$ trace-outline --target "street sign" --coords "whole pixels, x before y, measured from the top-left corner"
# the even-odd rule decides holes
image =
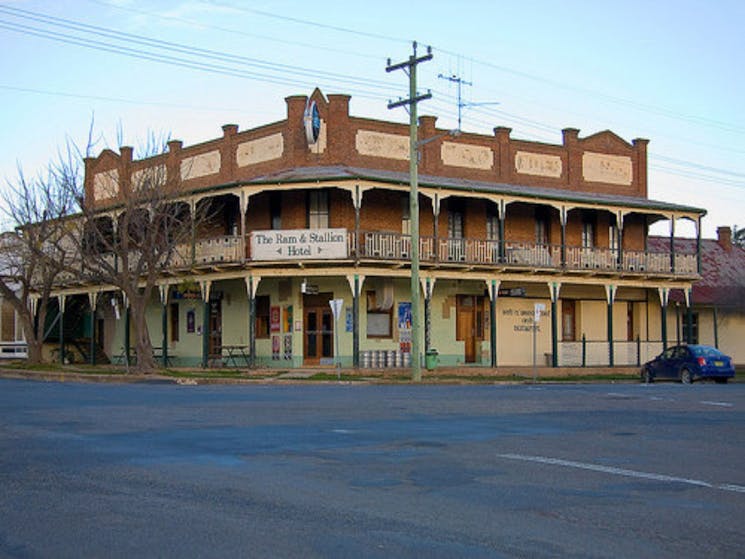
[[[329,301],[329,304],[332,310],[333,315],[335,320],[337,320],[340,318],[343,305],[343,299],[334,299]]]
[[[341,315],[344,299],[334,299],[329,301],[330,306],[333,314],[335,323],[334,330],[334,336],[335,340],[334,347],[334,353],[338,377],[340,381],[340,369],[341,365],[339,353],[339,334],[338,321]]]

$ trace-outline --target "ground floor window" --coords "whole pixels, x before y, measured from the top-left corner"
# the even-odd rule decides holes
[[[169,308],[170,310],[170,342],[179,342],[179,303],[171,303]]]
[[[576,340],[576,325],[575,300],[563,299],[561,303],[562,309],[562,341],[569,342]]]
[[[696,312],[692,313],[691,330],[691,335],[689,339],[688,332],[688,327],[687,312],[684,312],[682,316],[682,332],[683,334],[682,341],[693,344],[699,344],[698,326],[698,322],[699,314]]]
[[[392,305],[386,309],[382,307],[383,302],[378,301],[376,295],[376,291],[369,291],[366,293],[367,311],[367,338],[392,338]]]
[[[255,329],[256,338],[261,338],[268,339],[270,335],[270,298],[267,294],[262,296],[256,296],[255,301],[256,310]]]

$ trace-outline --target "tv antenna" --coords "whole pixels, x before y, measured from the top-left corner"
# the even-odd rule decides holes
[[[473,83],[465,80],[455,74],[449,75],[438,74],[438,78],[447,80],[457,85],[458,124],[457,130],[461,131],[462,115],[462,108],[470,106],[475,106],[492,105],[501,104],[498,102],[466,102],[462,100],[462,86],[465,85],[472,86]]]

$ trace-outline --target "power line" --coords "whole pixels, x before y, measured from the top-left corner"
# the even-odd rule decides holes
[[[25,87],[13,86],[5,84],[0,84],[0,89],[52,96],[93,100],[147,106],[151,106],[214,112],[230,111],[231,112],[249,112],[246,108],[212,107],[151,101],[131,99],[120,97],[113,97],[94,95],[90,95]]]
[[[330,30],[353,35],[358,36],[376,39],[410,44],[411,40],[374,33],[360,31],[345,27],[326,24],[301,18],[286,16],[263,10],[254,9],[218,1],[212,0],[212,4],[225,6],[235,10],[256,14],[264,17],[311,26],[322,29]]]
[[[440,49],[432,47],[441,52],[453,56],[506,73],[555,87],[575,91],[616,104],[655,114],[735,133],[745,133],[745,127],[699,116],[682,113],[650,104],[640,103],[632,100],[610,95],[594,90],[552,80],[526,72],[461,54],[447,49]],[[397,42],[410,42],[409,40],[380,34],[365,32],[345,27],[329,25],[302,18],[286,16],[264,10],[251,9],[213,0],[213,4],[225,6],[235,10],[253,13],[271,18],[364,37]]]
[[[0,22],[0,28],[70,44],[165,64],[240,78],[251,79],[279,85],[301,85],[305,87],[313,87],[323,82],[337,87],[340,83],[356,96],[376,100],[383,100],[391,96],[384,92],[391,87],[381,80],[370,80],[333,72],[310,71],[304,68],[288,65],[165,41],[109,29],[11,7],[0,6],[0,11],[12,16],[83,33],[92,34],[116,41],[137,44],[167,52],[152,52],[125,45],[108,43],[85,37],[62,33],[12,22]],[[557,127],[501,110],[481,108],[472,111],[483,117],[495,117],[519,124],[530,129],[556,134]],[[726,185],[705,171],[742,178],[740,173],[655,154],[653,158],[696,171],[699,178]],[[143,104],[157,104],[130,100],[90,96],[79,97]],[[489,126],[494,124],[475,117],[468,117],[469,121]],[[486,62],[487,66],[503,70],[505,68]],[[737,149],[708,146],[740,153]],[[313,24],[297,18],[288,18],[296,22]],[[245,9],[250,12],[259,12],[263,15],[272,15],[267,12]],[[376,38],[395,40],[381,35],[371,34]],[[255,68],[259,71],[246,71],[242,66]],[[453,99],[448,93],[440,93],[441,97]],[[442,113],[452,115],[452,111],[443,108]],[[75,96],[58,91],[59,96]],[[181,54],[191,58],[176,57],[173,53]],[[669,172],[673,171],[669,168],[659,167]],[[355,31],[338,28],[351,33]],[[473,58],[471,62],[482,63]],[[13,89],[9,85],[3,89]],[[36,90],[48,94],[53,93]]]
[[[336,81],[332,82],[308,79],[291,79],[283,76],[280,70],[275,75],[257,72],[251,72],[237,68],[167,55],[162,53],[158,54],[119,45],[114,45],[91,39],[62,34],[52,31],[34,28],[20,24],[0,22],[0,28],[61,42],[127,56],[134,58],[156,62],[228,76],[256,80],[279,85],[301,85],[307,88],[311,88],[320,84],[329,85],[336,85]],[[386,98],[380,93],[376,94],[371,91],[352,86],[347,89],[359,97],[380,100]]]
[[[12,16],[66,29],[73,30],[119,41],[126,41],[162,50],[171,51],[192,56],[198,56],[223,62],[232,63],[273,71],[281,71],[309,77],[315,77],[322,76],[326,78],[347,80],[360,85],[389,88],[389,84],[380,80],[365,80],[347,75],[276,63],[263,60],[206,49],[150,38],[145,36],[122,32],[99,26],[95,26],[67,19],[50,16],[37,12],[10,7],[0,6],[0,11]],[[29,27],[28,28],[43,32],[43,29]],[[5,21],[6,24],[24,26]],[[74,37],[83,40],[92,40],[79,37]]]
[[[156,12],[138,9],[101,0],[87,0],[90,2],[102,6],[113,9],[146,16],[162,20],[182,23],[204,29],[210,29],[224,33],[274,42],[281,44],[299,46],[305,48],[310,48],[318,50],[373,60],[380,60],[379,56],[341,49],[329,47],[315,43],[309,43],[274,37],[221,26],[211,25],[206,23],[179,17],[160,14]]]

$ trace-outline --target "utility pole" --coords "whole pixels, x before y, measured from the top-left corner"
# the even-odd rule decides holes
[[[420,342],[421,322],[419,286],[419,217],[418,190],[418,131],[417,102],[432,98],[431,92],[418,96],[416,85],[416,68],[418,64],[428,61],[433,58],[431,47],[427,47],[427,54],[420,57],[416,56],[417,45],[414,41],[412,54],[407,61],[392,65],[389,58],[385,72],[390,72],[401,69],[409,75],[409,98],[395,102],[389,102],[388,110],[402,106],[408,107],[410,118],[410,192],[411,250],[411,310],[412,314],[411,335],[411,357],[412,379],[417,382],[421,381],[421,367]]]

